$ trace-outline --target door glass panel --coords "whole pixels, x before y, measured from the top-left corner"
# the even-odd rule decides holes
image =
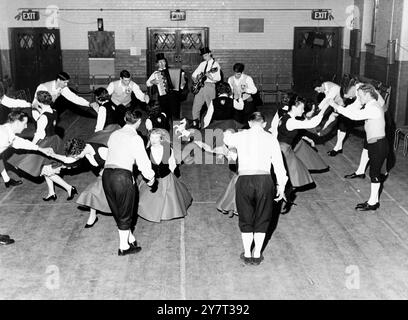
[[[18,34],[18,38],[17,42],[18,42],[20,48],[25,50],[32,49],[33,49],[34,45],[34,35],[22,34]]]
[[[181,49],[183,50],[187,50],[191,49],[198,50],[203,47],[202,34],[200,33],[182,33],[181,36]]]
[[[154,33],[153,37],[154,45],[154,49],[156,50],[167,51],[171,51],[176,49],[176,34],[172,33]]]
[[[44,33],[41,35],[41,39],[40,48],[43,50],[52,49],[56,47],[55,40],[55,34],[53,33]]]

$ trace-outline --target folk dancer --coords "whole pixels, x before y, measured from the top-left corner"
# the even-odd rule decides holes
[[[148,104],[150,99],[148,95],[144,93],[136,83],[132,81],[130,73],[126,70],[122,70],[120,73],[120,79],[109,83],[107,90],[110,96],[116,110],[119,123],[121,126],[125,125],[124,117],[127,109],[131,106],[132,99],[131,95],[133,91],[135,96],[140,102]]]
[[[108,152],[102,177],[103,188],[110,208],[114,216],[118,228],[120,244],[119,245],[118,255],[122,256],[139,252],[141,249],[131,231],[134,213],[135,199],[139,190],[135,186],[132,171],[134,163],[137,165],[138,169],[147,180],[147,186],[153,186],[155,179],[155,175],[145,149],[143,141],[136,131],[142,120],[142,116],[141,112],[132,107],[126,111],[125,115],[126,125],[122,128],[113,132],[108,141]]]
[[[224,143],[230,147],[235,147],[237,150],[239,165],[238,178],[236,185],[236,202],[239,220],[239,226],[241,233],[244,250],[240,257],[246,264],[250,264],[259,265],[264,258],[261,252],[264,242],[265,236],[272,218],[274,194],[278,195],[275,201],[283,200],[284,194],[285,186],[288,179],[286,173],[278,141],[269,133],[264,130],[266,125],[265,118],[260,112],[255,112],[249,119],[249,124],[250,128],[237,133],[224,132]],[[276,192],[271,173],[271,164],[273,166],[277,181]],[[251,248],[253,241],[255,244],[254,250],[251,254]]]
[[[378,101],[378,94],[375,89],[371,84],[364,84],[357,89],[357,93],[359,100],[365,107],[361,109],[351,108],[344,108],[331,102],[336,112],[353,120],[358,121],[365,120],[364,128],[366,133],[368,155],[370,163],[371,190],[369,199],[365,202],[357,204],[355,210],[366,211],[376,210],[380,207],[379,200],[379,195],[381,184],[383,180],[381,173],[382,166],[386,160],[389,150],[389,144],[385,132],[385,123],[384,110]]]
[[[13,111],[8,115],[7,123],[0,126],[0,155],[7,149],[11,147],[15,149],[21,149],[37,151],[41,152],[47,155],[53,154],[53,150],[50,148],[42,148],[36,144],[28,140],[20,138],[15,134],[20,134],[27,126],[28,118],[28,114],[23,112]],[[14,243],[14,239],[10,238],[10,236],[0,234],[0,245],[6,245]]]
[[[257,89],[252,78],[248,74],[243,73],[245,66],[241,63],[236,63],[233,67],[234,75],[228,78],[228,82],[231,88],[233,97],[234,99],[238,99],[242,98],[244,102],[244,108],[240,111],[236,111],[235,119],[242,124],[247,124],[250,115],[257,110],[254,100],[252,97],[252,95],[257,93]]]

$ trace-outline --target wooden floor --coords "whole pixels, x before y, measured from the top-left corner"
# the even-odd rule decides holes
[[[46,192],[45,183],[38,184],[27,180],[19,187],[7,189],[0,183],[0,233],[10,234],[16,241],[14,245],[0,247],[0,299],[262,299],[408,299],[408,201],[406,197],[408,189],[408,166],[400,148],[397,153],[397,163],[385,185],[379,210],[371,213],[355,212],[354,207],[356,203],[367,200],[369,192],[369,180],[346,180],[343,175],[355,171],[362,145],[360,137],[351,136],[345,143],[343,154],[333,158],[326,157],[326,152],[333,147],[333,140],[317,147],[330,167],[330,172],[313,175],[317,188],[298,194],[296,205],[289,214],[280,217],[278,226],[264,252],[265,260],[258,266],[246,266],[238,259],[242,249],[237,217],[229,218],[217,212],[214,202],[227,185],[231,175],[226,165],[185,165],[181,168],[182,178],[192,192],[194,201],[186,218],[157,224],[139,219],[135,234],[143,249],[139,254],[123,257],[117,257],[118,236],[113,217],[99,214],[99,221],[92,229],[83,229],[89,212],[79,210],[74,202],[66,201],[66,191],[57,188],[58,200],[54,203],[44,203],[41,198]],[[62,119],[68,134],[85,136],[94,125],[94,120],[72,116]],[[81,192],[93,176],[89,171],[78,175],[69,175],[64,178]],[[263,109],[270,116],[272,107]]]

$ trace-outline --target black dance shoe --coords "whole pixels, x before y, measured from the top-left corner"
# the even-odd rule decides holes
[[[78,193],[78,192],[75,186],[72,186],[71,188],[71,192],[69,197],[67,197],[68,202],[69,201],[73,199],[76,193],[77,195]]]
[[[362,174],[356,174],[354,171],[352,174],[348,174],[344,176],[344,178],[349,179],[353,179],[357,178],[361,179],[365,179],[365,175],[364,173]]]
[[[96,218],[92,224],[89,224],[87,223],[84,228],[89,228],[93,227],[98,220],[98,217],[96,217]]]
[[[360,211],[373,211],[377,210],[380,206],[379,202],[375,203],[377,204],[371,205],[367,203],[363,206],[358,208],[355,208]]]
[[[263,255],[261,254],[262,255],[258,258],[253,257],[252,260],[252,264],[255,265],[259,265],[264,259]]]
[[[12,240],[9,236],[1,236],[0,239],[0,245],[7,245],[11,244],[15,242],[13,238]]]
[[[44,202],[45,201],[52,201],[50,200],[55,201],[57,199],[57,195],[55,193],[52,195],[50,195],[44,198],[42,198]]]
[[[15,186],[23,184],[22,183],[22,181],[21,180],[17,180],[11,179],[7,182],[5,182],[5,187],[8,188],[11,186]]]
[[[134,248],[136,251],[136,253],[140,251],[141,251],[142,248],[139,246],[138,245],[136,239],[133,243],[129,243],[130,247]]]
[[[120,256],[124,256],[130,254],[134,254],[140,252],[141,248],[142,247],[138,247],[130,246],[129,249],[124,250],[118,249],[118,255]]]
[[[362,203],[358,203],[355,207],[355,209],[363,208],[363,207],[367,206],[368,202],[369,201],[366,201]]]
[[[245,257],[244,252],[242,252],[240,256],[240,259],[246,264],[248,264],[246,265],[252,264],[252,257]]]
[[[334,157],[335,156],[338,154],[344,153],[343,152],[343,150],[341,149],[337,151],[333,150],[327,152],[327,153],[330,157]]]

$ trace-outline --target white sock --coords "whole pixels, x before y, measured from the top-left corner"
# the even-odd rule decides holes
[[[343,142],[346,136],[346,132],[345,132],[338,130],[337,133],[337,140],[336,144],[333,149],[334,151],[338,151],[342,149],[343,147]]]
[[[90,225],[94,223],[96,219],[96,210],[92,208],[90,208],[90,212],[89,217],[87,223],[88,224]]]
[[[255,258],[259,258],[261,255],[261,251],[265,237],[266,234],[264,233],[254,233],[254,238],[255,246],[253,256]]]
[[[367,149],[363,149],[361,154],[359,166],[356,172],[354,173],[359,174],[364,174],[369,161],[368,152],[368,150]]]
[[[379,192],[381,184],[382,183],[371,183],[371,190],[370,197],[368,201],[369,206],[370,205],[373,205],[377,203],[379,200]]]
[[[129,249],[130,245],[129,247],[128,241],[130,230],[118,230],[119,234],[120,242],[119,249],[124,250],[125,250]]]
[[[133,232],[129,232],[128,243],[132,243],[136,241],[136,240],[133,234],[131,233]]]
[[[8,174],[5,169],[2,171],[1,170],[1,175],[5,183],[10,181],[10,178]]]
[[[244,250],[244,256],[248,258],[249,258],[252,256],[251,251],[251,246],[254,238],[254,234],[252,233],[241,233]]]

